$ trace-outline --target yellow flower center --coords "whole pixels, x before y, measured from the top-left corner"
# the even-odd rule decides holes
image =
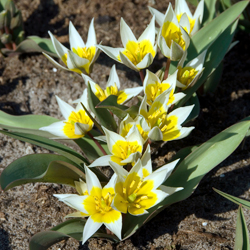
[[[111,223],[119,219],[121,215],[118,211],[114,210],[111,206],[114,196],[114,189],[112,188],[104,188],[102,189],[97,187],[93,187],[91,191],[89,196],[84,200],[83,205],[85,209],[91,217],[94,222],[103,223]]]
[[[162,29],[162,35],[164,38],[168,47],[170,48],[173,41],[181,46],[184,51],[185,49],[185,42],[183,38],[182,37],[181,29],[172,22],[168,21],[164,23]]]
[[[191,18],[192,17],[187,16],[189,20],[190,26],[190,30],[189,34],[191,34],[192,30],[193,30],[194,26],[196,20]],[[181,14],[177,15],[177,19],[179,23],[183,14],[182,12]],[[183,27],[184,30],[188,33],[187,27]]]
[[[115,162],[120,165],[126,165],[126,163],[121,163],[121,161],[126,159],[133,153],[139,152],[142,153],[142,146],[137,143],[139,142],[136,141],[130,142],[119,140],[113,145],[112,152],[113,156],[111,156],[111,160]]]
[[[90,73],[89,70],[90,63],[91,63],[94,57],[96,50],[95,46],[92,46],[88,48],[87,47],[81,48],[82,47],[72,48],[72,51],[80,57],[89,60],[89,63],[82,65],[82,66],[88,74]],[[63,62],[67,65],[67,53],[65,53],[61,58]],[[83,72],[80,69],[76,68],[71,70],[77,73],[81,74]]]
[[[169,89],[170,85],[171,84],[165,83],[164,83],[154,82],[156,83],[148,84],[146,88],[147,102],[150,105],[152,105],[156,98],[157,97],[161,94],[168,89]],[[168,104],[172,103],[175,99],[174,94],[174,90],[172,90],[170,94]]]
[[[120,211],[127,214],[127,209],[131,214],[136,215],[144,213],[144,210],[150,208],[156,203],[157,199],[157,195],[152,191],[154,187],[154,181],[152,180],[143,181],[137,173],[135,172],[129,174],[124,182],[120,182],[116,184],[115,189],[117,194],[114,200],[114,206]]]
[[[70,138],[75,139],[83,137],[87,132],[91,130],[94,124],[92,120],[89,117],[84,110],[81,110],[77,112],[72,111],[72,112],[65,123],[64,128],[63,126],[63,131],[66,136]],[[88,129],[84,131],[85,130],[80,131],[83,133],[79,134],[76,134],[75,131],[75,123],[81,123],[78,125],[81,126],[80,124],[84,124],[88,125]]]
[[[106,99],[109,95],[114,95],[118,96],[117,101],[118,104],[122,104],[127,98],[127,94],[123,91],[121,90],[120,92],[118,89],[116,83],[112,86],[108,86],[104,91],[97,83],[95,86],[96,90],[95,94],[100,101],[102,101]]]
[[[124,137],[125,137],[133,126],[133,125],[134,124],[128,123],[124,125],[122,131],[120,131],[120,135]],[[136,126],[138,129],[141,135],[144,140],[147,140],[148,136],[148,132],[144,131],[140,124],[136,124]]]
[[[172,140],[177,138],[181,135],[180,131],[178,127],[178,117],[173,115],[169,116],[167,114],[167,110],[164,109],[163,105],[159,102],[154,102],[152,106],[148,112],[144,111],[146,110],[141,110],[141,113],[145,118],[148,124],[151,128],[155,127],[159,127],[163,135],[163,141],[167,141]]]
[[[152,44],[151,44],[150,40],[145,39],[140,42],[130,41],[126,44],[126,47],[124,51],[122,51],[123,54],[135,65],[136,65],[141,62],[146,55],[146,54],[150,53],[154,58],[156,52],[155,51]],[[120,56],[118,56],[119,61],[121,61]]]
[[[178,67],[177,80],[182,83],[182,84],[186,86],[184,89],[186,89],[190,84],[193,80],[197,74],[198,72],[197,70],[191,67],[183,67],[185,68]]]

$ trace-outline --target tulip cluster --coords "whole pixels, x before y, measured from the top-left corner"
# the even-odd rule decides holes
[[[39,129],[55,135],[59,139],[74,139],[84,137],[87,133],[101,149],[100,141],[104,141],[108,148],[107,152],[102,148],[103,155],[87,166],[85,164],[86,184],[82,179],[75,183],[79,195],[71,194],[55,195],[59,200],[79,211],[66,217],[88,217],[83,233],[83,243],[97,231],[103,224],[121,240],[122,214],[130,213],[131,215],[138,216],[148,213],[147,209],[155,206],[168,196],[182,189],[182,187],[173,188],[162,185],[177,164],[178,159],[153,171],[151,160],[150,143],[157,141],[168,141],[177,140],[187,136],[195,127],[181,127],[192,111],[194,105],[175,108],[175,104],[186,95],[181,91],[191,86],[201,77],[206,50],[184,66],[191,35],[198,31],[203,15],[203,0],[199,5],[194,16],[190,12],[185,1],[176,1],[176,10],[174,11],[170,3],[165,15],[150,7],[153,18],[141,36],[137,40],[125,21],[121,19],[120,26],[121,38],[124,48],[111,48],[97,43],[94,27],[94,20],[91,21],[87,43],[85,44],[71,22],[69,26],[69,36],[71,51],[58,42],[53,35],[49,32],[55,49],[58,55],[67,67],[62,66],[49,56],[45,54],[48,59],[55,65],[65,70],[70,70],[80,74],[91,91],[98,99],[102,103],[111,96],[116,96],[117,107],[123,107],[131,98],[136,97],[143,91],[143,96],[140,100],[136,114],[127,113],[123,119],[119,119],[119,127],[113,132],[100,123],[97,116],[90,108],[89,94],[86,88],[78,100],[74,101],[77,105],[76,110],[58,97],[56,97],[62,114],[66,120],[53,123]],[[112,68],[105,89],[103,89],[91,79],[90,75],[93,65],[101,50],[117,62],[122,63],[133,70],[140,72],[143,86],[134,88],[123,89],[116,71],[115,64]],[[163,78],[146,69],[145,78],[142,70],[151,65],[157,52],[158,46],[168,61]],[[103,187],[91,168],[109,165],[115,172],[109,182]],[[177,69],[172,75],[168,73],[170,60],[179,61]],[[94,138],[91,132],[95,124],[105,135]],[[156,40],[155,18],[160,26]]]

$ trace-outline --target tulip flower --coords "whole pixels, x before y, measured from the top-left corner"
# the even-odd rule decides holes
[[[157,42],[160,49],[163,55],[171,60],[176,61],[180,60],[184,52],[188,48],[190,41],[189,35],[186,32],[179,24],[175,14],[170,3],[166,13],[164,17],[163,23],[160,29],[158,36]]]
[[[150,23],[137,41],[133,33],[129,27],[121,17],[120,28],[121,38],[124,48],[113,48],[106,46],[98,45],[98,49],[99,48],[110,57],[118,62],[125,64],[128,67],[136,71],[140,71],[140,70],[148,67],[152,63],[157,51],[157,45],[155,45],[155,17],[153,17]]]
[[[105,90],[104,90],[89,77],[83,74],[81,75],[84,79],[86,84],[88,84],[89,83],[93,92],[98,98],[100,102],[104,100],[110,95],[114,95],[118,96],[117,102],[118,104],[122,104],[126,102],[133,97],[136,96],[142,91],[143,87],[139,87],[129,88],[122,90],[120,90],[120,82],[117,74],[115,65],[113,65],[111,69],[109,78],[107,82]]]
[[[94,19],[92,19],[89,29],[87,43],[85,44],[81,37],[73,25],[70,21],[69,28],[69,37],[71,50],[69,50],[64,46],[53,36],[50,31],[49,34],[56,52],[59,57],[64,63],[68,68],[62,66],[49,56],[44,53],[45,56],[56,66],[62,69],[67,70],[73,71],[79,74],[83,73],[88,75],[91,73],[93,65],[100,53],[100,50],[96,46],[97,42],[96,40],[96,36],[94,28]]]
[[[140,158],[129,172],[124,169],[121,170],[119,165],[114,163],[115,162],[110,162],[110,165],[118,176],[115,186],[115,195],[112,206],[119,211],[123,213],[129,213],[136,216],[142,215],[148,213],[147,209],[148,209],[156,205],[166,198],[170,194],[163,191],[159,188],[164,181],[168,178],[176,165],[178,160],[165,165],[153,172],[152,172],[145,177],[143,175],[143,167]],[[183,188],[171,188],[172,193],[178,191]]]
[[[100,182],[94,173],[85,166],[86,179],[87,189],[87,193],[80,193],[80,195],[74,194],[57,194],[53,196],[57,197],[61,201],[65,203],[79,212],[66,216],[68,217],[89,217],[84,227],[83,234],[82,244],[84,244],[103,224],[121,240],[122,218],[121,213],[117,211],[111,207],[112,202],[115,195],[114,187],[117,176],[114,174],[108,183],[103,188]]]
[[[62,114],[66,120],[53,123],[49,126],[41,127],[40,130],[46,131],[50,133],[55,135],[61,139],[77,139],[83,137],[89,131],[93,128],[94,124],[93,122],[82,107],[80,103],[79,102],[75,110],[72,106],[71,106],[62,100],[57,96],[56,97],[57,101]],[[87,93],[85,90],[84,99],[82,96],[81,102],[85,105],[83,106],[88,107],[87,100]]]
[[[148,96],[146,94],[143,100],[139,109],[139,113],[145,118],[151,130],[148,135],[151,140],[158,141],[162,140],[165,141],[169,141],[183,138],[187,136],[195,127],[182,127],[181,125],[186,119],[192,111],[194,105],[178,108],[174,110],[168,114],[168,107],[167,102],[168,104],[170,92],[165,91],[160,95],[156,98],[152,105],[148,109],[146,101]]]
[[[111,153],[111,155],[106,155],[99,158],[89,165],[89,167],[102,166],[109,166],[109,162],[112,161],[120,165],[121,166],[125,165],[129,163],[134,164],[137,160],[141,156],[143,148],[143,143],[144,141],[140,133],[135,125],[133,125],[133,126],[127,135],[124,137],[103,127],[103,129],[106,135],[106,139],[108,148]]]
[[[144,87],[144,91],[147,97],[147,103],[148,105],[152,105],[156,98],[165,91],[169,91],[170,92],[169,96],[169,100],[167,104],[168,106],[174,104],[184,97],[186,95],[183,93],[178,93],[174,94],[176,85],[177,72],[179,72],[177,70],[165,80],[161,82],[159,78],[154,74],[148,70],[146,72],[146,76],[143,83]]]
[[[207,50],[205,50],[199,55],[191,61],[189,62],[184,66],[183,67],[187,54],[187,52],[185,52],[182,58],[179,62],[177,66],[178,70],[177,79],[177,86],[182,88],[184,90],[189,87],[192,87],[197,81],[201,76],[204,68],[203,67],[204,62]]]

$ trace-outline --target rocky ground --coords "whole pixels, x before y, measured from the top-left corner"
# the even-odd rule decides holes
[[[207,175],[201,182],[197,189],[191,197],[166,209],[148,223],[132,237],[118,244],[111,243],[105,240],[91,239],[83,245],[72,239],[55,245],[50,249],[183,249],[233,249],[234,243],[237,206],[216,194],[211,188],[214,187],[238,197],[250,199],[249,181],[250,177],[250,142],[247,138],[242,145],[228,158]],[[119,27],[120,18],[123,17],[138,38],[151,19],[147,6],[149,5],[163,12],[167,9],[168,1],[140,0],[117,1],[99,0],[86,1],[68,0],[21,0],[16,2],[18,8],[22,11],[26,35],[36,35],[47,38],[49,29],[59,40],[67,45],[68,39],[68,25],[71,20],[85,41],[90,21],[94,16],[97,36],[98,41],[106,45],[116,47],[121,46]],[[0,64],[0,109],[10,114],[20,115],[27,114],[44,114],[61,118],[56,101],[55,94],[70,103],[81,95],[85,86],[83,80],[75,74],[58,70],[41,54],[30,54],[5,58],[1,57]],[[250,62],[249,58],[250,50],[250,37],[248,33],[238,32],[235,39],[241,41],[225,56],[223,74],[216,92],[199,97],[201,108],[200,114],[194,123],[195,129],[190,136],[183,140],[168,143],[153,156],[155,164],[160,165],[166,162],[170,156],[185,146],[195,145],[204,142],[224,129],[244,118],[250,114]],[[70,208],[56,200],[52,194],[73,192],[73,189],[65,186],[53,184],[36,183],[23,185],[12,189],[6,192],[0,191],[0,245],[2,250],[19,250],[28,249],[28,241],[35,233],[46,230],[64,221],[64,216],[71,212]],[[32,145],[14,140],[5,136],[1,136],[0,145],[0,173],[9,164],[16,159],[27,154],[44,153],[48,151]],[[92,78],[103,86],[108,78],[110,68],[114,62],[102,53],[94,66]],[[120,64],[116,64],[122,87],[138,86],[140,79],[136,73]],[[156,70],[162,65],[163,59],[159,56],[157,61],[151,69]],[[250,211],[244,210],[248,227],[250,222]]]

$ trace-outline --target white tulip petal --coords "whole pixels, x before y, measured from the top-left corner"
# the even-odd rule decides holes
[[[58,122],[52,123],[51,125],[39,128],[39,130],[45,131],[57,136],[61,138],[69,139],[68,138],[64,133],[63,130],[62,130],[65,124],[64,121],[60,121]]]
[[[141,153],[140,152],[137,152],[130,154],[127,158],[121,161],[122,164],[132,163],[137,161],[141,156]]]
[[[180,131],[181,135],[177,138],[175,139],[181,139],[187,137],[192,131],[195,127],[182,127]]]
[[[82,105],[80,104],[83,104],[87,110],[89,110],[88,99],[87,89],[88,88],[84,89],[82,96],[77,100],[79,102],[74,101],[73,103],[78,103],[77,107],[76,108],[77,113],[78,111],[83,109]]]
[[[153,127],[150,131],[148,135],[148,137],[151,139],[149,140],[156,141],[162,141],[163,139],[163,135],[159,127]]]
[[[103,188],[115,188],[115,186],[117,178],[117,174],[115,173],[114,173],[109,181]],[[120,168],[122,168],[121,165]]]
[[[120,33],[123,46],[126,48],[127,43],[130,41],[138,42],[137,41],[137,40],[134,35],[130,28],[126,23],[123,18],[121,18],[120,23]]]
[[[190,17],[194,17],[193,16],[185,0],[176,0],[175,8],[175,12],[177,16],[178,15],[185,13]]]
[[[51,57],[45,53],[43,51],[44,56],[53,64],[57,67],[64,70],[69,71],[69,69],[63,66],[57,62]]]
[[[66,198],[68,197],[75,196],[73,197],[77,197],[80,195],[74,194],[53,194],[53,196],[57,198],[61,201]]]
[[[186,31],[181,27],[180,27],[182,35],[182,37],[185,42],[185,50],[187,50],[189,46],[190,42],[190,37]]]
[[[164,56],[171,59],[171,50],[167,45],[165,40],[164,37],[163,38],[160,34],[158,37],[159,37],[158,41],[158,45],[161,51]],[[161,34],[161,31],[160,32]]]
[[[95,47],[97,47],[101,50],[111,58],[115,60],[120,63],[122,62],[120,61],[119,61],[118,57],[120,52],[124,50],[123,48],[114,48],[102,45],[98,45]]]
[[[142,110],[146,112],[147,112],[147,95],[145,94],[143,99],[139,108],[139,112],[138,112],[140,115]]]
[[[156,190],[152,191],[157,195],[157,200],[155,204],[152,206],[155,206],[165,199],[168,195],[168,194],[160,190]]]
[[[137,173],[140,177],[141,178],[143,178],[142,165],[141,161],[142,160],[138,159],[135,164],[129,172],[129,174],[133,173]]]
[[[120,89],[120,81],[116,71],[116,65],[114,64],[111,69],[110,72],[110,73],[107,83],[106,87],[113,86],[116,84],[117,88]]]
[[[196,19],[192,30],[190,34],[191,37],[198,31],[201,25],[199,19]]]
[[[144,40],[149,40],[152,45],[156,44],[155,43],[155,17],[153,14],[153,17],[150,22],[146,29],[144,31],[141,35],[138,40],[138,42],[140,42]]]
[[[92,71],[92,69],[93,65],[99,56],[101,51],[99,48],[95,47],[96,49],[96,51],[94,57],[93,57],[91,62],[90,63],[90,67],[89,65],[90,71],[91,73]]]
[[[70,20],[69,27],[69,38],[70,46],[71,50],[76,49],[79,47],[79,48],[83,48],[85,47],[85,43],[83,41],[81,37],[75,28],[71,21]]]
[[[179,159],[175,161],[165,165],[156,170],[157,171],[151,172],[153,173],[149,175],[143,180],[153,180],[154,182],[154,186],[155,190],[157,188],[169,177],[176,165],[179,160]]]
[[[99,180],[95,174],[86,166],[84,166],[86,177],[86,181],[88,193],[90,194],[93,187],[97,187],[101,189],[102,189],[102,187]]]
[[[201,0],[198,5],[196,9],[194,14],[193,19],[197,20],[198,19],[200,23],[202,23],[204,11],[204,0]]]
[[[84,68],[85,65],[89,63],[89,60],[84,58],[79,57],[78,55],[71,51],[68,51],[67,64],[68,68],[72,70],[77,69],[78,69],[83,72],[85,73],[86,72]]]
[[[73,208],[77,210],[86,214],[88,214],[88,213],[85,209],[83,204],[84,200],[89,196],[72,195],[72,196],[65,197],[64,199],[60,199],[60,201],[61,201]]]
[[[52,41],[54,47],[56,51],[60,58],[61,58],[67,53],[68,49],[57,40],[50,31],[48,32]]]
[[[133,125],[133,126],[130,130],[126,137],[126,139],[128,142],[132,142],[137,141],[140,146],[143,147],[143,139],[137,127],[135,126],[137,125]]]
[[[163,14],[159,11],[149,6],[150,7],[148,7],[152,15],[154,15],[156,19],[156,22],[160,25],[158,26],[162,26],[164,21],[164,14]]]
[[[190,31],[190,23],[188,17],[186,13],[184,13],[181,17],[180,21],[179,23],[181,27],[186,30],[189,35]]]
[[[84,217],[81,212],[73,212],[75,213],[71,213],[67,215],[64,217],[65,219],[68,218],[75,218]]]
[[[120,135],[114,132],[109,130],[104,127],[102,127],[106,135],[107,140],[107,144],[110,152],[112,152],[113,147],[119,139],[120,140],[125,142],[126,140]]]
[[[106,156],[102,156],[98,158],[87,167],[91,168],[89,167],[105,166],[109,166],[109,162],[111,161],[111,156],[113,155],[104,155]]]
[[[83,244],[101,227],[103,223],[94,222],[91,218],[92,217],[89,217],[84,227],[83,234],[82,244]]]
[[[146,74],[145,78],[143,82],[144,91],[146,94],[146,87],[150,84],[155,84],[156,82],[160,83],[161,82],[160,80],[155,74],[148,70],[146,70]]]
[[[140,93],[143,89],[143,87],[136,87],[132,88],[124,89],[123,92],[126,93],[127,96],[125,101],[123,103],[128,100],[131,99],[131,98],[136,96],[140,94]]]
[[[203,66],[205,59],[207,51],[208,50],[205,50],[201,53],[195,58],[188,63],[187,63],[186,67],[191,67],[197,69],[195,70],[200,70],[204,67]]]
[[[170,105],[177,103],[177,102],[186,96],[187,95],[182,92],[179,93],[175,94],[174,95],[174,100]]]
[[[124,177],[126,177],[128,175],[128,171],[118,164],[114,162],[110,161],[109,164],[113,170],[120,179],[125,180]]]
[[[170,2],[169,5],[164,17],[164,21],[163,23],[167,22],[168,21],[173,22],[178,28],[179,26],[179,24],[176,16],[172,7],[172,5]]]
[[[187,56],[187,50],[185,50],[182,57],[178,63],[177,68],[180,67],[182,67],[182,69]]]
[[[78,135],[82,135],[86,133],[86,131],[88,131],[90,127],[88,124],[84,124],[77,122],[74,124],[75,134]]]
[[[151,154],[150,146],[148,143],[148,145],[142,157],[141,156],[141,161],[142,167],[146,169],[151,175],[152,171],[152,167]]]
[[[119,219],[115,221],[110,223],[104,223],[107,228],[112,232],[121,240],[122,223],[122,215],[119,216],[121,217],[117,218]]]
[[[195,105],[189,105],[191,106],[181,107],[176,109],[170,113],[169,113],[168,117],[171,117],[173,115],[178,117],[178,124],[182,124],[187,118],[191,112],[194,106]]]
[[[70,115],[74,110],[75,112],[75,109],[67,103],[65,102],[56,95],[56,99],[59,106],[61,112],[64,118],[67,120]]]
[[[170,58],[171,60],[176,61],[180,60],[182,57],[184,52],[181,46],[175,42],[173,41],[172,40],[170,51]]]
[[[86,44],[87,49],[88,48],[92,46],[95,46],[97,44],[96,35],[94,27],[94,18],[92,18],[89,28],[88,32],[88,36]]]

